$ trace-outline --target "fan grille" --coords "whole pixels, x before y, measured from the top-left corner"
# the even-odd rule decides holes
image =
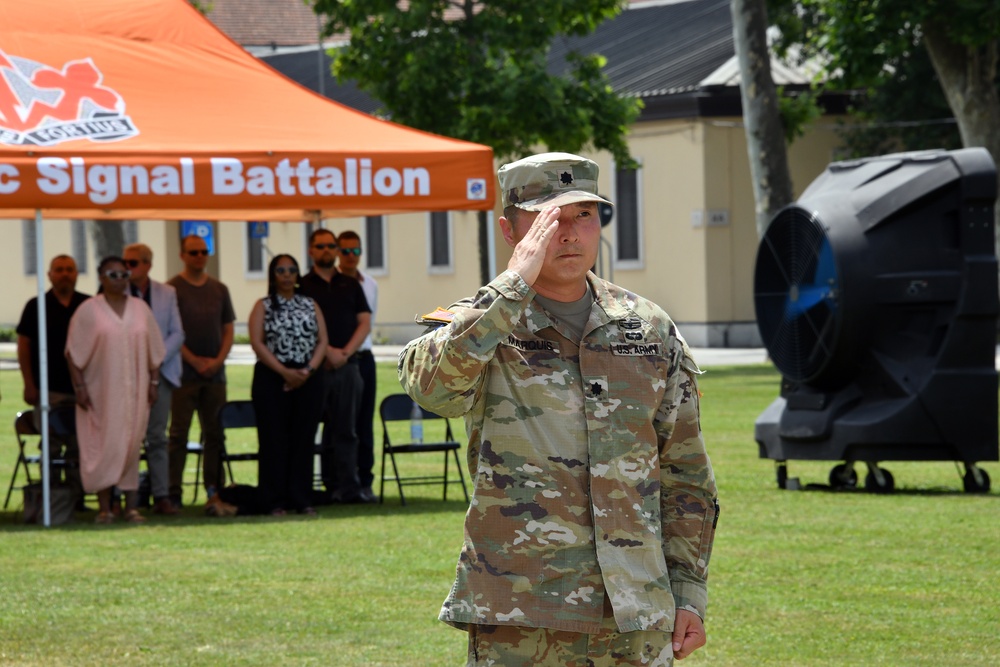
[[[838,310],[840,284],[829,239],[817,219],[805,210],[792,206],[779,212],[765,233],[760,245],[755,270],[754,297],[759,331],[772,360],[785,377],[794,381],[807,382],[819,375],[832,357],[839,323]]]

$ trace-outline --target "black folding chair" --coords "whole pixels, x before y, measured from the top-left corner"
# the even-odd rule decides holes
[[[402,486],[439,484],[443,485],[443,500],[447,500],[447,491],[450,484],[459,484],[468,503],[469,499],[458,454],[461,445],[454,438],[449,420],[437,414],[421,408],[425,435],[429,430],[433,432],[436,426],[443,422],[443,439],[429,442],[416,443],[408,442],[393,444],[390,437],[390,425],[394,422],[409,422],[413,403],[412,399],[405,394],[392,394],[383,399],[379,408],[383,431],[382,470],[379,496],[380,504],[384,499],[384,487],[386,480],[394,480],[399,490],[402,505],[406,504]],[[398,467],[397,456],[405,454],[442,452],[444,458],[442,475],[425,475],[401,476]],[[449,452],[453,458],[458,472],[458,479],[449,478]],[[392,474],[387,474],[386,461],[387,456],[391,462]]]
[[[25,449],[28,444],[25,438],[40,437],[40,433],[34,424],[34,410],[27,410],[17,413],[15,421],[15,432],[18,445],[18,456],[8,489],[4,505],[5,510],[8,506],[15,484],[19,470],[22,466],[28,485],[33,484],[29,465],[40,465],[41,455],[26,454]]]
[[[251,400],[236,400],[225,403],[218,413],[219,424],[224,434],[227,429],[256,428],[256,421],[254,407]],[[220,456],[220,467],[225,466],[230,482],[234,482],[231,463],[245,461],[259,461],[258,451],[233,453],[229,451],[225,443],[226,438],[224,436]]]
[[[18,456],[5,499],[4,510],[8,507],[16,481],[19,469],[23,467],[26,480],[29,485],[33,483],[29,465],[36,465],[41,467],[42,458],[41,454],[29,454],[25,451],[29,444],[28,439],[37,437],[40,450],[41,434],[35,426],[35,409],[30,409],[25,411],[18,412],[15,419],[15,432],[18,445]],[[75,406],[67,405],[49,411],[49,427],[50,441],[73,435],[75,431]],[[50,458],[50,469],[57,470],[66,466],[68,462],[62,458]]]

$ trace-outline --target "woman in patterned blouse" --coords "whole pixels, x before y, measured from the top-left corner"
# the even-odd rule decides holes
[[[278,516],[290,511],[311,515],[316,513],[310,501],[314,439],[322,410],[323,384],[316,372],[323,360],[327,342],[326,323],[313,299],[294,293],[300,270],[296,260],[285,253],[274,257],[268,268],[268,296],[257,301],[249,317],[249,331],[252,347],[258,358],[254,371],[251,394],[255,410],[259,444],[257,511]]]

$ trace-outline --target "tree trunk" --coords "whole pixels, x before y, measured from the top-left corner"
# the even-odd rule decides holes
[[[923,27],[923,42],[929,54],[951,109],[956,118],[964,147],[984,147],[989,151],[995,163],[1000,162],[1000,97],[996,83],[1000,53],[1000,40],[995,39],[981,46],[967,46],[950,41],[942,26],[927,22]],[[1000,227],[1000,206],[995,206],[995,248],[1000,256],[1000,238],[997,231]],[[1000,174],[998,174],[998,190],[1000,190]]]
[[[765,0],[731,0],[731,8],[734,34],[741,75],[741,96],[751,176],[754,189],[757,233],[761,237],[774,214],[792,201],[792,191],[787,158],[787,149],[779,110],[776,90],[771,76],[769,55],[766,38],[767,19]]]
[[[120,221],[108,220],[90,220],[91,235],[94,243],[94,251],[97,262],[108,256],[121,256],[125,243],[124,223]]]

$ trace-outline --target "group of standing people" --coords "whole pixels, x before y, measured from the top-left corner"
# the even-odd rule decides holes
[[[98,264],[99,292],[94,298],[76,291],[77,269],[74,259],[64,254],[52,259],[48,275],[53,288],[45,295],[48,341],[49,407],[56,410],[75,405],[75,433],[51,443],[64,451],[66,481],[82,509],[82,493],[97,493],[97,523],[113,523],[119,516],[135,524],[145,520],[138,507],[139,461],[144,441],[154,513],[179,514],[190,425],[197,412],[203,434],[203,471],[209,515],[230,513],[220,493],[225,483],[221,460],[225,437],[217,416],[227,399],[225,361],[233,343],[235,314],[227,286],[206,273],[209,253],[205,239],[192,235],[181,240],[182,271],[165,284],[149,279],[153,251],[144,244],[128,245],[121,256],[106,257]],[[342,248],[331,231],[319,228],[308,240],[314,270],[302,277],[296,260],[287,254],[274,257],[268,270],[268,295],[255,304],[249,323],[251,343],[258,356],[252,388],[260,448],[256,510],[277,515],[291,510],[314,515],[311,471],[315,435],[320,421],[324,421],[323,477],[329,502],[376,502],[372,492],[374,377],[370,332],[378,286],[357,269],[361,240],[354,232],[344,232]],[[18,356],[24,383],[24,400],[37,408],[41,405],[37,315],[38,299],[31,299],[25,307],[18,328]],[[362,359],[369,358],[372,372],[367,386],[361,379]],[[113,491],[117,488],[125,499],[124,511]],[[340,251],[342,272],[335,267],[336,250]],[[359,453],[359,441],[365,441],[370,451]],[[362,398],[370,392],[370,407]]]
[[[255,303],[249,319],[250,342],[257,356],[251,394],[258,427],[260,472],[254,510],[280,516],[289,511],[315,515],[311,480],[315,436],[319,422],[325,418],[321,450],[321,475],[326,494],[322,500],[337,503],[377,503],[372,487],[374,458],[372,429],[375,397],[374,359],[371,347],[371,321],[378,293],[374,280],[357,269],[361,253],[360,237],[352,231],[343,232],[338,239],[329,229],[317,229],[310,235],[308,251],[313,270],[303,276],[295,258],[284,253],[273,258],[268,268],[268,295]]]

